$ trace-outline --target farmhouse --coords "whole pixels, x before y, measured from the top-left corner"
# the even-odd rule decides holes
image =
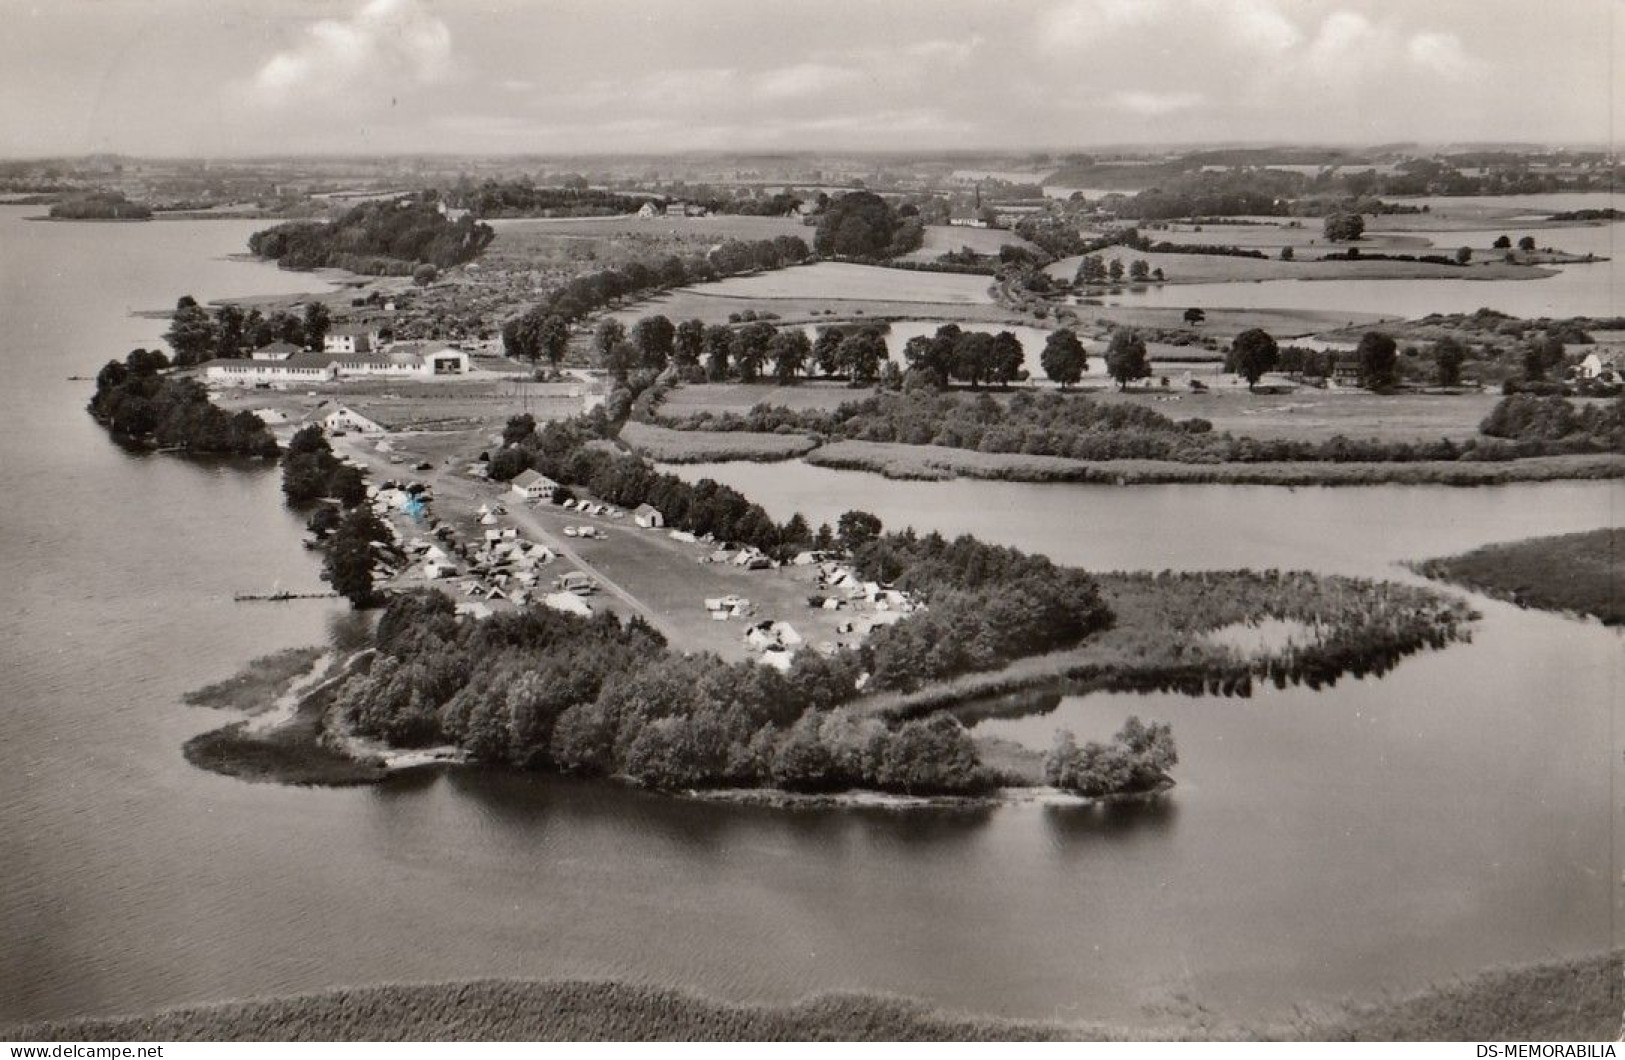
[[[1622,369],[1618,359],[1611,357],[1605,358],[1593,351],[1585,357],[1577,367],[1577,374],[1580,379],[1612,381],[1620,377]]]
[[[340,431],[368,434],[381,434],[387,430],[383,425],[346,406],[341,405],[322,419],[323,428],[330,433]]]
[[[642,528],[660,528],[664,526],[664,521],[662,513],[651,505],[646,503],[638,505],[634,512],[634,518],[637,525]]]
[[[656,217],[660,212],[652,201],[646,201],[637,212],[637,216],[642,219],[651,219]]]
[[[511,490],[529,500],[549,499],[558,487],[557,483],[533,469],[527,469],[511,481]]]

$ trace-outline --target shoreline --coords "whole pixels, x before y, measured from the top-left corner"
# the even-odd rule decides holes
[[[919,1000],[872,992],[814,993],[791,1002],[757,1003],[723,1000],[681,987],[643,985],[616,979],[490,979],[338,987],[289,995],[168,1007],[148,1015],[85,1016],[0,1026],[0,1035],[11,1041],[632,1040],[687,1041],[710,1040],[1072,1040],[1611,1041],[1618,1035],[1621,950],[1530,963],[1498,964],[1468,975],[1452,977],[1401,995],[1319,1004],[1298,1003],[1287,1016],[1234,1018],[1194,1005],[1183,1018],[1146,1016],[1142,1021],[1050,1020],[969,1014]]]

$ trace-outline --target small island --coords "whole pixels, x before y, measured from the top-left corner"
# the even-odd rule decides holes
[[[48,216],[50,220],[96,220],[141,221],[150,220],[153,215],[152,209],[145,204],[129,201],[123,194],[116,192],[95,192],[62,200],[51,206]]]

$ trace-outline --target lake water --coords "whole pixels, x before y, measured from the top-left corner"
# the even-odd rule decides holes
[[[1408,661],[1386,679],[1240,700],[1094,697],[1058,704],[1057,714],[982,723],[1039,744],[1062,718],[1086,736],[1113,728],[1129,710],[1173,721],[1183,756],[1178,789],[1159,806],[1104,814],[1018,806],[951,812],[784,812],[689,803],[605,786],[502,773],[418,776],[373,789],[329,791],[246,784],[189,767],[180,744],[222,720],[179,702],[184,691],[230,675],[256,654],[324,640],[346,614],[328,602],[234,605],[233,590],[315,586],[316,564],[280,499],[275,472],[122,452],[81,412],[91,384],[67,380],[156,337],[163,323],[127,315],[176,298],[309,289],[311,279],[228,259],[254,225],[228,221],[101,225],[23,223],[31,208],[0,209],[0,299],[6,321],[0,570],[14,601],[0,619],[0,699],[8,726],[0,764],[0,1022],[377,982],[490,976],[612,976],[746,1000],[782,1000],[830,989],[891,991],[981,1013],[1128,1019],[1184,993],[1231,1014],[1285,1013],[1296,1003],[1410,987],[1504,962],[1599,950],[1609,945],[1612,831],[1608,784],[1622,644],[1602,628],[1489,603],[1475,643]],[[738,483],[781,515],[798,506],[819,520],[860,505],[893,522],[967,531],[1100,567],[1282,565],[1392,575],[1391,561],[1499,539],[1620,522],[1620,487],[1600,482],[1482,490],[1081,489],[966,483],[897,483],[794,465],[687,469]]]

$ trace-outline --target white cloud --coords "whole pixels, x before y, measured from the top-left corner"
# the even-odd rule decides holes
[[[1229,32],[1242,43],[1257,45],[1278,52],[1287,52],[1302,43],[1302,35],[1296,26],[1269,0],[1207,0],[1208,6],[1220,16]]]
[[[1160,116],[1196,107],[1204,101],[1202,94],[1191,91],[1161,92],[1124,90],[1113,92],[1110,98],[1113,105],[1120,109],[1146,116]]]
[[[254,97],[271,107],[316,97],[364,103],[379,91],[397,86],[428,85],[443,81],[451,71],[451,33],[446,23],[423,8],[417,0],[369,0],[347,20],[323,19],[309,26],[297,44],[270,57],[251,80]]]
[[[1158,21],[1165,14],[1166,0],[1070,0],[1044,12],[1037,25],[1040,46],[1053,51],[1066,51],[1086,44],[1117,31]]]
[[[802,98],[842,88],[859,80],[861,75],[848,68],[819,62],[807,62],[760,73],[755,79],[753,88],[756,95],[771,100]]]
[[[1454,79],[1463,79],[1477,72],[1477,64],[1466,52],[1460,40],[1454,34],[1432,31],[1423,31],[1412,36],[1407,45],[1407,53],[1412,62],[1420,67]]]

